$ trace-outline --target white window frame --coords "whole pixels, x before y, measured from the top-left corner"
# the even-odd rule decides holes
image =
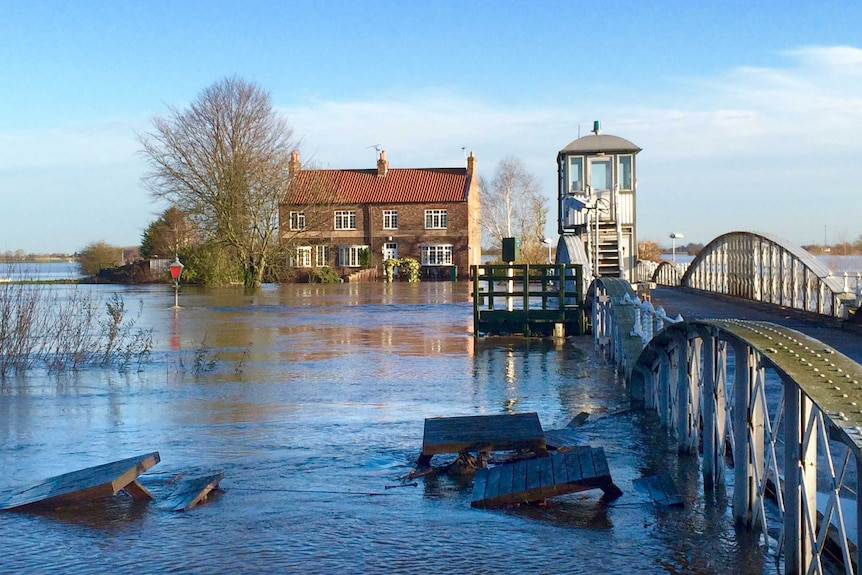
[[[634,190],[634,155],[620,155],[618,158],[618,174],[619,186],[621,190]],[[627,162],[628,166],[628,172],[627,174],[624,166]],[[628,176],[628,182],[626,182],[626,176]]]
[[[336,210],[334,213],[334,230],[356,230],[356,210]]]
[[[589,187],[592,193],[613,190],[614,186],[614,164],[613,157],[609,156],[590,156],[587,161],[588,171],[588,177]],[[600,188],[596,188],[594,177],[600,170],[604,172],[605,178],[604,187]]]
[[[398,229],[398,210],[383,210],[382,214],[383,218],[383,229],[390,230]]]
[[[322,244],[314,246],[314,252],[313,256],[314,260],[314,267],[324,267],[329,265],[330,255],[330,247],[327,245],[323,245]]]
[[[420,244],[420,263],[424,266],[449,266],[453,265],[453,248],[452,244]]]
[[[311,262],[312,246],[297,246],[291,255],[290,260],[290,267],[307,268],[312,267]]]
[[[365,245],[340,245],[338,248],[338,264],[342,267],[361,267],[361,260],[360,251],[369,249],[369,246]]]
[[[425,217],[425,229],[447,229],[448,225],[448,213],[446,209],[426,209],[424,213]]]
[[[300,231],[304,230],[306,226],[305,215],[304,211],[291,211],[289,215],[289,229],[293,231]]]

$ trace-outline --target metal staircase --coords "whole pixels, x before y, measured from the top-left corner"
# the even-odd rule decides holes
[[[615,222],[607,221],[600,221],[598,231],[597,270],[600,277],[621,277],[621,267],[622,255],[620,251],[619,231]],[[593,257],[595,257],[596,252],[593,246]]]

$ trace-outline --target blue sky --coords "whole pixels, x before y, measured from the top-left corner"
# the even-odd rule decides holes
[[[136,138],[167,105],[184,106],[216,80],[235,74],[262,85],[302,140],[301,158],[327,168],[373,168],[378,143],[386,150],[391,167],[463,166],[463,147],[477,155],[480,174],[490,178],[500,158],[518,156],[541,181],[555,219],[556,153],[601,119],[604,132],[628,138],[644,149],[637,158],[639,237],[669,244],[668,233],[683,232],[687,240],[705,243],[724,232],[746,230],[773,233],[800,244],[857,240],[862,232],[862,5],[858,1],[668,2],[360,1],[131,2],[0,0],[0,251],[73,252],[96,240],[124,246],[139,244],[141,233],[165,206],[153,202],[140,180],[146,169]]]

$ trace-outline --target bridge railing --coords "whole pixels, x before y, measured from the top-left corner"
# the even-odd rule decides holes
[[[730,320],[701,320],[676,323],[656,336],[638,358],[631,382],[634,398],[657,412],[660,422],[675,433],[680,451],[700,456],[705,487],[729,486],[729,476],[733,474],[733,514],[737,521],[761,532],[764,550],[770,550],[769,539],[779,533],[778,558],[784,561],[785,573],[823,573],[830,553],[836,554],[846,573],[857,573],[862,547],[856,525],[862,525],[862,508],[859,504],[857,478],[862,476],[862,413],[855,399],[862,388],[862,367],[821,342],[793,330],[765,322]],[[769,525],[777,513],[780,525]]]
[[[850,309],[858,304],[858,296],[852,292],[849,283],[833,275],[829,268],[803,249],[775,236],[749,232],[732,232],[718,237],[705,246],[688,267],[678,285],[835,317],[846,318]]]
[[[862,526],[862,507],[859,503],[857,480],[862,477],[862,400],[862,367],[821,342],[790,329],[763,322],[673,319],[636,298],[630,284],[620,279],[598,278],[591,287],[595,343],[624,371],[634,401],[657,412],[660,423],[676,436],[680,452],[700,456],[704,486],[732,490],[733,514],[738,522],[762,533],[761,542],[766,555],[774,554],[776,564],[783,563],[785,573],[821,573],[830,553],[837,553],[846,573],[856,573],[862,562],[862,541],[855,525]]]

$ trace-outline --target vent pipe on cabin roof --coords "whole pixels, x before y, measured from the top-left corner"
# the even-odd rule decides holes
[[[593,128],[592,132],[596,135],[600,135],[601,131],[601,128],[600,121],[594,121],[593,126]]]

